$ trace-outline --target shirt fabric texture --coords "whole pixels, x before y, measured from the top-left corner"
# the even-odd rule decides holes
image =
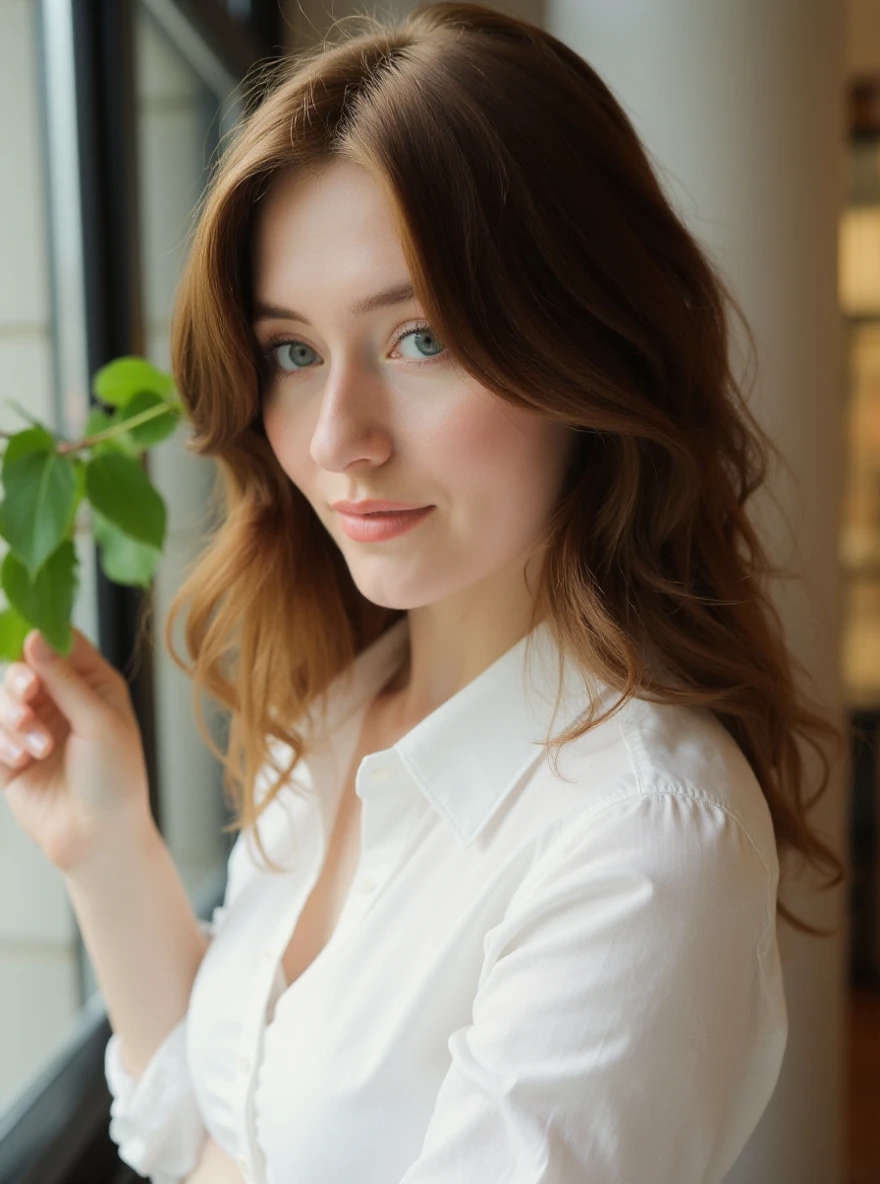
[[[317,741],[257,824],[267,850],[285,874],[263,868],[251,831],[239,832],[230,853],[224,903],[202,927],[213,937],[194,983],[187,1014],[168,1035],[136,1082],[126,1072],[115,1033],[106,1047],[105,1073],[112,1100],[110,1133],[122,1159],[155,1184],[179,1184],[194,1168],[207,1133],[237,1162],[246,1184],[716,1184],[729,1172],[774,1092],[789,1031],[774,913],[779,871],[771,817],[759,783],[732,737],[708,710],[631,700],[609,721],[558,750],[558,773],[538,743],[588,711],[591,692],[607,708],[620,694],[566,662],[563,700],[555,716],[557,648],[546,622],[536,627],[526,668],[526,637],[390,747],[361,759],[355,787],[361,803],[361,859],[330,943],[289,987],[280,962],[325,858],[341,792],[368,704],[400,666],[408,636],[405,616],[366,649],[328,688],[326,717],[308,713]]]

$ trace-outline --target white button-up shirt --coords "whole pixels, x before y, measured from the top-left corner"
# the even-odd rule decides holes
[[[122,1159],[156,1184],[178,1184],[195,1166],[207,1132],[238,1163],[244,1181],[269,1184],[717,1184],[735,1162],[774,1091],[786,1044],[787,1018],[774,915],[779,871],[770,812],[750,765],[723,726],[708,711],[632,700],[609,721],[559,750],[558,769],[536,740],[558,733],[590,706],[584,679],[566,662],[563,701],[554,719],[558,652],[545,622],[535,629],[527,668],[525,638],[388,749],[362,758],[355,785],[362,804],[360,863],[332,939],[290,987],[280,961],[323,863],[344,781],[368,703],[400,665],[409,624],[404,616],[331,684],[317,742],[258,823],[267,851],[285,873],[264,869],[249,832],[240,833],[230,854],[224,903],[204,925],[213,938],[195,981],[186,1017],[171,1031],[136,1083],[125,1071],[115,1033],[106,1048],[105,1069],[113,1099],[110,1132]],[[603,709],[619,699],[604,683],[589,682]]]

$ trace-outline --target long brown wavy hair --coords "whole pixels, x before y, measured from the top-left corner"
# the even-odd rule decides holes
[[[535,549],[544,553],[534,597],[533,624],[546,619],[564,656],[621,692],[618,702],[543,743],[556,749],[610,717],[630,697],[709,708],[747,757],[769,805],[779,854],[795,853],[832,874],[827,889],[844,879],[844,865],[806,820],[808,811],[828,786],[832,765],[821,741],[844,749],[844,730],[795,681],[807,672],[789,651],[766,582],[787,573],[771,565],[745,510],[749,497],[765,483],[770,457],[788,466],[751,414],[729,359],[732,314],[744,326],[754,377],[754,338],[719,272],[673,211],[627,116],[595,71],[565,44],[533,25],[473,3],[422,3],[399,21],[360,16],[366,26],[291,57],[265,61],[249,81],[251,108],[232,134],[200,202],[172,322],[172,370],[194,432],[187,450],[218,461],[210,538],[173,599],[165,628],[165,644],[178,667],[193,678],[198,729],[223,768],[224,792],[236,815],[226,832],[252,827],[307,751],[306,734],[295,725],[336,675],[405,613],[370,603],[357,589],[337,545],[280,466],[267,440],[260,415],[264,375],[252,326],[251,246],[255,212],[273,179],[291,170],[348,159],[368,170],[390,203],[414,287],[435,333],[459,364],[499,398],[567,424],[580,435],[563,493]],[[200,689],[230,713],[227,750],[216,747],[201,716]],[[799,737],[818,753],[824,774],[812,798],[806,797]],[[186,602],[186,663],[173,650],[172,625]],[[806,933],[824,933],[798,919],[777,899],[778,914]],[[293,755],[278,766],[275,740]]]

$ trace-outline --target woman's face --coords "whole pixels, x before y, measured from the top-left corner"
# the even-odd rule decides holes
[[[503,402],[456,366],[445,347],[432,335],[419,303],[412,297],[357,312],[350,306],[411,281],[383,194],[366,171],[350,162],[335,162],[319,172],[279,177],[263,199],[254,232],[254,331],[274,370],[264,384],[263,420],[267,436],[283,470],[304,495],[344,555],[357,588],[369,601],[391,608],[412,608],[437,602],[482,583],[494,595],[519,571],[526,551],[540,535],[560,491],[575,435],[569,428]],[[377,542],[349,538],[332,502],[385,499],[433,509],[407,532]]]

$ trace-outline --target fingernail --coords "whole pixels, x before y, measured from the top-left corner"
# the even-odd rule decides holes
[[[16,761],[23,755],[24,749],[12,739],[7,737],[2,745],[2,750],[8,761]]]
[[[17,727],[26,719],[28,712],[28,707],[22,704],[16,704],[11,702],[9,705],[9,721],[13,727]]]
[[[48,739],[44,734],[37,732],[25,733],[25,742],[28,749],[32,754],[40,756],[44,755],[48,748]]]

